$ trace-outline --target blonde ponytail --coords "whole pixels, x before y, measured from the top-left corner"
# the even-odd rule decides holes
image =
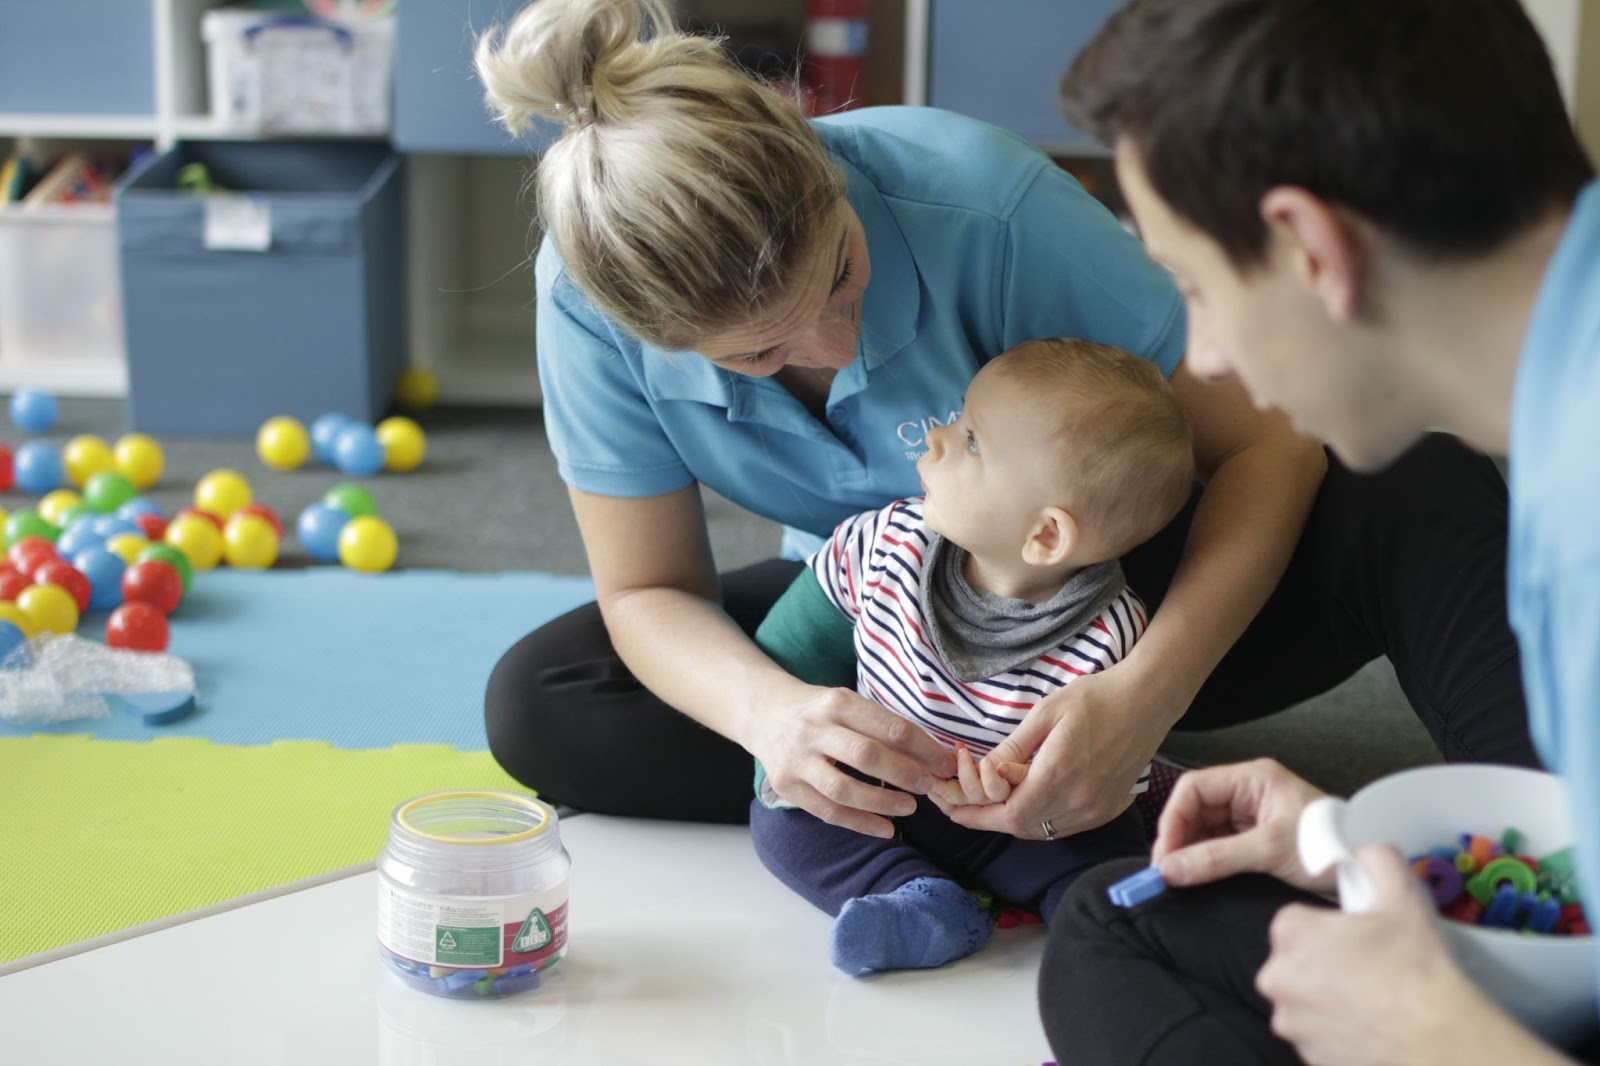
[[[506,128],[517,133],[538,117],[561,121],[567,130],[540,159],[537,181],[540,215],[573,280],[601,310],[642,339],[664,349],[687,349],[710,334],[756,318],[798,273],[844,193],[843,178],[799,109],[733,66],[717,40],[678,32],[663,0],[534,0],[504,28],[489,31],[477,42],[476,63],[491,109]]]

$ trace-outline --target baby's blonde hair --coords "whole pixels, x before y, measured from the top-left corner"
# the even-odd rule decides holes
[[[560,120],[567,130],[543,155],[536,175],[540,215],[573,280],[604,313],[646,342],[667,350],[689,348],[710,334],[750,322],[796,278],[844,195],[844,179],[807,121],[793,104],[733,66],[718,40],[679,32],[664,0],[535,0],[504,27],[488,31],[477,42],[475,62],[490,106],[507,130],[521,133],[536,116]]]
[[[1118,348],[1074,338],[1057,338],[1025,342],[1014,347],[993,362],[994,370],[1026,385],[1026,394],[1037,397],[1054,420],[1041,468],[1063,492],[1063,506],[1107,545],[1107,557],[1118,556],[1155,534],[1180,511],[1194,489],[1195,467],[1191,428],[1168,381],[1157,367]]]

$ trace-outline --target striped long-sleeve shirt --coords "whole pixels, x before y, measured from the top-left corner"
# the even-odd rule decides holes
[[[1038,701],[1081,676],[1097,672],[1122,659],[1146,627],[1147,609],[1134,593],[1125,588],[1085,627],[1027,663],[985,680],[962,682],[934,645],[932,608],[921,596],[931,537],[923,521],[920,497],[856,516],[839,525],[825,546],[808,560],[826,597],[854,624],[858,693],[916,722],[948,748],[961,741],[979,757],[1005,739]],[[1144,790],[1143,775],[1135,791]]]

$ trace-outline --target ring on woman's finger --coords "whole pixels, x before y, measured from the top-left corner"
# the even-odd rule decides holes
[[[1053,840],[1057,836],[1057,832],[1048,818],[1041,822],[1041,827],[1044,833],[1046,840]]]

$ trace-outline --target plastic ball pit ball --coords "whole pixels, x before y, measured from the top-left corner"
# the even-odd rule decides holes
[[[65,635],[74,632],[80,619],[80,614],[73,594],[58,585],[36,583],[23,590],[18,596],[16,606],[32,620],[38,631]]]
[[[0,538],[7,550],[18,541],[27,538],[36,538],[53,542],[59,535],[59,529],[30,509],[21,509],[10,514],[0,528]]]
[[[413,420],[400,416],[394,416],[384,420],[377,425],[374,432],[377,440],[383,449],[385,469],[396,472],[406,472],[416,469],[422,462],[426,453],[426,437],[420,426]]]
[[[0,602],[0,621],[8,622],[19,627],[30,641],[39,634],[37,625],[14,601]]]
[[[244,515],[250,515],[261,518],[269,523],[281,540],[284,528],[281,518],[273,508],[264,504],[252,503],[239,509],[232,517],[237,518]]]
[[[0,566],[0,601],[9,602],[14,602],[18,594],[32,582],[28,575],[9,565]]]
[[[332,412],[321,415],[313,421],[310,431],[312,447],[319,460],[329,466],[334,465],[334,447],[339,433],[346,425],[353,424],[354,420],[348,416],[338,412]]]
[[[169,563],[159,559],[149,559],[136,563],[127,569],[122,579],[122,592],[126,603],[145,603],[164,614],[170,614],[180,604],[184,591],[183,581],[176,568]]]
[[[165,542],[181,551],[196,571],[205,571],[215,568],[222,560],[224,548],[223,536],[217,525],[198,515],[179,514],[168,526],[164,535]]]
[[[372,427],[358,423],[349,423],[342,427],[335,438],[333,450],[335,466],[342,472],[350,476],[365,477],[374,475],[383,469],[385,460],[384,448],[379,442]]]
[[[127,534],[113,537],[107,540],[104,547],[124,561],[125,565],[131,565],[136,562],[139,555],[151,542],[147,537],[137,535]]]
[[[253,493],[246,479],[236,471],[221,469],[209,472],[200,479],[195,488],[194,495],[195,507],[224,521],[236,510],[251,503],[253,499]]]
[[[397,399],[401,406],[410,410],[419,411],[429,409],[437,402],[439,394],[439,385],[436,375],[431,371],[417,367],[411,367],[403,372],[397,384]]]
[[[308,432],[298,420],[284,415],[267,420],[259,429],[256,438],[257,455],[265,465],[275,470],[286,471],[297,469],[303,464],[310,452],[311,442]]]
[[[0,668],[4,668],[13,654],[17,653],[19,649],[25,647],[27,642],[27,635],[20,626],[10,621],[0,620]],[[23,662],[19,662],[11,665],[20,666]]]
[[[24,388],[16,391],[10,399],[10,413],[12,421],[18,428],[31,432],[39,433],[48,431],[55,423],[58,413],[58,401],[53,394],[40,389]]]
[[[27,494],[42,495],[62,486],[65,475],[64,465],[59,452],[55,446],[45,441],[33,440],[25,443],[17,450],[14,460],[15,485]]]
[[[227,523],[224,530],[224,556],[228,566],[240,569],[265,569],[271,567],[277,558],[279,549],[279,536],[270,523],[256,515],[240,515],[236,513]]]
[[[339,559],[339,539],[344,526],[352,520],[349,513],[320,501],[310,505],[301,512],[297,524],[297,534],[303,548],[313,559],[323,562],[333,562]]]
[[[64,489],[57,489],[40,498],[36,508],[39,515],[52,524],[64,530],[68,524],[63,517],[69,509],[83,506],[82,498],[78,493]]]
[[[132,481],[124,475],[115,471],[103,471],[92,476],[85,485],[84,502],[95,512],[101,514],[111,514],[138,495],[138,490]]]
[[[34,580],[39,584],[60,587],[72,595],[79,615],[88,610],[92,595],[92,587],[87,577],[68,562],[59,559],[43,563],[34,572]]]
[[[164,468],[164,453],[155,440],[144,434],[128,434],[119,439],[113,449],[114,468],[141,491],[156,484]]]
[[[32,578],[36,570],[46,563],[59,560],[59,556],[52,541],[44,538],[29,536],[18,539],[7,550],[7,558],[10,564],[20,572]]]
[[[134,563],[152,560],[161,561],[172,567],[180,576],[182,594],[187,595],[193,579],[194,569],[187,556],[180,550],[164,542],[150,544],[137,554]]]
[[[7,446],[0,443],[0,491],[10,491],[15,485],[14,452]]]
[[[109,445],[99,437],[91,435],[81,435],[71,439],[63,449],[63,458],[67,479],[74,485],[81,487],[95,474],[114,467],[113,453]]]
[[[350,519],[338,536],[338,557],[343,564],[353,570],[375,573],[387,570],[393,563],[397,554],[397,539],[391,527],[381,519],[370,516]]]
[[[103,547],[85,549],[72,557],[72,564],[88,580],[91,590],[89,609],[104,610],[114,608],[123,602],[121,582],[128,566],[122,557]]]
[[[130,602],[119,607],[112,613],[106,624],[106,643],[113,648],[150,652],[165,652],[170,640],[170,627],[166,617],[160,610],[146,602]]]
[[[327,491],[322,498],[322,503],[339,510],[353,518],[370,516],[379,517],[379,510],[371,494],[358,485],[344,483],[335,486]]]

